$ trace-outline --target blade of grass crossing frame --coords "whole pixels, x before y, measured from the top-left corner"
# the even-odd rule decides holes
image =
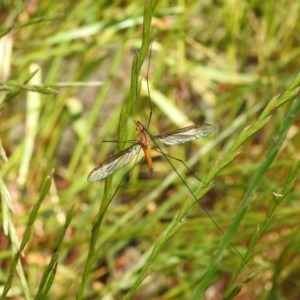
[[[232,238],[237,231],[240,223],[245,215],[255,190],[258,186],[267,170],[277,154],[279,149],[283,142],[288,129],[294,120],[294,119],[300,108],[300,101],[295,100],[286,119],[284,121],[279,131],[278,139],[270,151],[264,162],[256,172],[243,199],[240,209],[225,234],[221,240],[213,262],[208,268],[203,278],[197,288],[194,295],[193,299],[197,299],[201,298],[209,283],[213,279],[215,271],[216,271],[217,263],[221,258],[224,251],[228,246]],[[272,106],[268,105],[261,115],[265,117],[265,118],[260,117],[246,132],[241,134],[232,150],[237,151],[247,139],[265,125],[270,119],[270,115],[273,110],[281,105],[279,100],[277,103],[278,106]],[[232,160],[233,156],[230,152],[224,159],[227,165]],[[249,253],[243,258],[245,258],[240,264],[244,266],[251,253]],[[211,178],[216,170],[212,170],[209,175]]]
[[[242,202],[241,208],[236,217],[237,222],[238,226],[244,216],[252,198],[254,192],[261,182],[264,176],[269,169],[283,143],[285,142],[287,133],[289,129],[292,125],[295,120],[295,118],[300,112],[300,99],[298,98],[293,101],[286,117],[281,124],[279,131],[274,143],[271,148],[266,158],[256,172],[252,181],[251,182]],[[265,219],[262,223],[259,230],[257,230],[255,235],[252,238],[245,254],[246,261],[249,259],[255,246],[257,240],[260,238],[267,228],[267,225],[275,209],[271,203]],[[229,294],[233,283],[237,277],[240,271],[244,265],[242,261],[239,266],[236,270],[232,277],[230,284],[227,289]],[[290,178],[288,178],[286,182],[283,186],[289,185]],[[276,201],[276,196],[274,200]]]
[[[128,100],[123,107],[120,117],[119,130],[119,140],[126,140],[126,136],[127,120],[131,113],[133,108],[137,101],[141,86],[140,79],[140,74],[142,66],[149,51],[152,39],[151,34],[151,24],[153,15],[157,2],[158,1],[145,0],[144,12],[143,29],[142,42],[141,47],[138,53],[135,57],[133,61],[132,67],[131,80],[130,92]]]
[[[119,140],[126,140],[127,126],[127,121],[131,114],[139,92],[139,78],[141,67],[148,52],[151,40],[151,23],[154,10],[157,0],[154,6],[151,0],[146,0],[144,8],[143,33],[142,40],[142,44],[138,54],[136,54],[133,60],[131,78],[131,83],[129,97],[127,98],[120,115],[119,130],[118,136]],[[88,256],[86,262],[84,269],[81,283],[77,295],[76,299],[83,299],[84,295],[84,291],[89,274],[92,268],[96,246],[100,229],[104,215],[109,204],[117,193],[118,189],[113,193],[111,191],[113,176],[111,176],[105,180],[105,187],[103,199],[102,199],[97,218],[93,227]]]
[[[274,197],[270,204],[269,208],[266,214],[265,218],[259,226],[259,230],[256,231],[250,242],[244,257],[247,259],[250,257],[258,239],[262,237],[262,236],[268,228],[274,215],[276,209],[282,202],[286,197],[290,191],[294,186],[294,182],[298,175],[300,167],[300,160],[298,160],[297,164],[292,167],[288,177],[283,185],[282,192],[273,193]],[[240,292],[242,288],[249,280],[245,280],[240,284],[233,286],[240,272],[244,266],[242,261],[231,277],[230,281],[225,292],[225,299],[233,299]],[[250,274],[249,279],[257,275],[257,271],[256,273]]]
[[[63,227],[60,231],[57,240],[55,250],[48,265],[44,271],[41,281],[39,285],[37,294],[36,295],[35,299],[46,299],[47,296],[54,280],[58,263],[58,260],[61,247],[66,233],[74,214],[74,206],[76,205],[72,205],[71,209],[68,212],[65,223]]]
[[[41,189],[40,195],[38,201],[34,206],[30,214],[28,222],[19,248],[14,255],[12,259],[8,277],[3,289],[1,299],[6,299],[7,294],[11,287],[14,277],[14,272],[18,269],[19,276],[22,276],[23,273],[19,273],[22,270],[18,266],[20,262],[20,258],[23,250],[28,242],[31,236],[32,230],[33,225],[37,217],[40,207],[42,203],[49,191],[51,186],[52,177],[54,172],[53,169],[50,174],[46,178]],[[27,286],[23,285],[26,283],[25,278],[20,278],[23,286],[22,285],[27,300],[29,296],[29,291]]]

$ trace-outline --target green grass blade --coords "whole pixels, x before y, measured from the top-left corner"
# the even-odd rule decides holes
[[[68,212],[64,226],[59,233],[58,236],[54,253],[52,256],[50,261],[48,265],[44,271],[35,299],[46,299],[47,296],[52,286],[55,276],[58,263],[59,256],[63,243],[63,241],[71,221],[74,215],[74,204]]]
[[[25,247],[29,240],[31,236],[32,230],[33,225],[36,219],[41,205],[43,201],[48,193],[51,186],[51,183],[53,171],[52,171],[50,175],[46,178],[42,187],[41,190],[39,198],[37,202],[30,213],[26,229],[22,240],[19,249],[15,252],[11,262],[10,270],[2,293],[2,299],[5,299],[11,287],[14,278],[14,274],[19,264],[20,258]],[[27,291],[28,289],[25,285],[24,290],[25,294],[26,292],[26,299],[28,299],[29,295]]]
[[[237,230],[242,220],[246,213],[254,192],[258,187],[263,177],[273,161],[280,147],[284,141],[288,130],[294,121],[295,116],[299,113],[300,107],[300,100],[295,99],[292,103],[288,116],[283,122],[279,132],[278,137],[262,165],[258,169],[249,185],[248,189],[244,197],[240,208],[236,216],[232,222],[231,225],[222,239],[218,248],[214,261],[208,269],[205,276],[201,281],[197,288],[194,299],[199,299],[203,294],[209,283],[213,278],[213,274],[216,272],[217,264],[221,258],[223,252],[230,242]],[[268,116],[271,112],[270,110],[274,108],[273,106],[267,106],[266,110],[261,114],[265,116],[265,119],[261,118],[247,130],[246,134],[242,134],[240,140],[239,137],[233,148],[236,152],[241,145],[241,141],[244,141],[258,130],[263,127],[270,118]],[[250,255],[252,248],[252,246],[242,262],[243,266],[247,261]],[[292,101],[293,97],[288,100]],[[233,155],[229,156],[233,158]],[[237,277],[237,274],[233,275]]]
[[[128,98],[125,102],[120,115],[119,130],[119,140],[126,140],[127,134],[126,127],[127,129],[127,122],[131,115],[133,108],[136,103],[140,88],[139,83],[139,79],[141,68],[150,46],[151,40],[151,23],[154,7],[151,1],[146,1],[145,4],[143,28],[143,42],[138,54],[134,58],[132,65],[130,93]],[[101,225],[107,209],[115,194],[112,191],[112,183],[113,177],[109,177],[105,182],[105,186],[104,195],[99,210],[97,218],[93,226],[88,255],[84,270],[82,279],[78,294],[77,295],[77,299],[83,299],[84,291],[88,278],[90,272],[92,268],[94,260],[94,255]]]

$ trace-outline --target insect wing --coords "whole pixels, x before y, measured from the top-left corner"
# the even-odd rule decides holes
[[[184,143],[203,137],[207,136],[215,132],[216,130],[215,126],[208,124],[198,125],[200,124],[196,124],[194,125],[193,125],[176,130],[160,135],[155,136],[154,138],[159,140],[163,143],[167,145],[174,145]]]
[[[138,155],[140,149],[140,145],[137,143],[130,147],[125,149],[119,153],[109,158],[100,164],[92,170],[88,176],[88,182],[93,182],[100,181],[104,179],[116,171],[124,167],[130,163],[133,159],[135,157]]]

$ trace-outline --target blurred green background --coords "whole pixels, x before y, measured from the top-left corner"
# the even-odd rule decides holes
[[[0,289],[3,299],[207,299],[300,299],[299,173],[300,141],[299,127],[300,1],[172,1],[53,1],[2,1],[0,5],[0,178],[1,200]],[[94,166],[130,144],[137,137],[133,120],[140,120],[146,127],[152,114],[148,131],[154,135],[196,123],[214,124],[218,131],[212,136],[186,144],[161,149],[178,160],[169,158],[181,179],[163,155],[153,151],[155,175],[151,177],[144,161],[136,165],[128,177],[129,168],[122,169],[106,182],[89,184],[86,178]],[[102,140],[120,141],[111,144]],[[187,170],[179,159],[189,166]]]

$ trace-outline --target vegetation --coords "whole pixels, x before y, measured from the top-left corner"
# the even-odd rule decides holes
[[[135,1],[53,1],[19,2],[1,1],[0,50],[0,147],[1,161],[0,176],[2,233],[1,238],[1,299],[192,299],[299,299],[300,247],[299,224],[300,202],[299,176],[300,48],[300,3],[281,0],[275,3],[266,1]],[[88,183],[87,176],[95,165],[128,146],[136,137],[133,120],[140,120],[153,135],[196,123],[214,124],[218,129],[214,135],[185,144],[160,148],[166,155],[153,151],[155,176],[150,175],[144,160],[118,171],[104,182]]]

